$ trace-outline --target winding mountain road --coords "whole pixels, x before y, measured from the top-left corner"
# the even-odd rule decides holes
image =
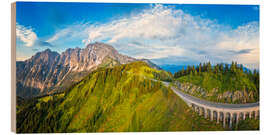
[[[218,123],[222,121],[224,129],[225,127],[226,129],[226,124],[231,129],[234,124],[238,125],[239,120],[244,120],[248,117],[249,118],[253,118],[257,119],[259,116],[259,102],[254,103],[240,104],[234,104],[220,103],[207,101],[190,95],[184,93],[180,90],[174,86],[170,86],[168,82],[161,81],[166,87],[170,87],[176,95],[177,95],[186,102],[188,106],[192,107],[194,111],[199,113],[199,115],[204,115],[205,118],[209,118],[212,122],[214,120]]]
[[[254,103],[238,104],[234,104],[220,103],[207,101],[190,95],[184,93],[180,90],[179,89],[172,86],[171,85],[171,89],[180,97],[184,100],[187,101],[201,104],[202,105],[208,106],[210,107],[221,108],[225,109],[223,108],[235,109],[250,108],[259,107],[259,102]],[[167,82],[161,82],[167,87],[169,87],[169,83]]]

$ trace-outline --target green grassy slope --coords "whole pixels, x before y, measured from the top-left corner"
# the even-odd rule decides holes
[[[243,120],[241,120],[238,125],[234,130],[259,130],[260,129],[259,125],[260,127],[260,121],[259,120],[251,119],[247,118],[249,119]]]
[[[235,75],[228,73],[223,74],[219,75],[213,74],[215,73],[209,73],[205,72],[199,75],[189,75],[181,77],[176,80],[178,80],[182,82],[190,82],[194,84],[199,85],[206,89],[208,91],[212,90],[214,88],[219,88],[220,93],[221,92],[230,91],[234,91],[244,89],[246,89],[250,91],[257,91],[256,87],[254,83],[250,81],[246,74],[236,75]]]
[[[49,94],[58,93],[63,91],[70,87],[71,85],[76,83],[77,82],[81,80],[90,73],[96,69],[95,67],[94,69],[93,69],[89,71],[72,72],[70,72],[67,74],[66,74],[65,78],[63,78],[62,82],[57,86],[51,89],[49,93],[45,93],[45,94]],[[113,59],[109,57],[105,57],[102,62],[97,68],[109,68],[120,65],[122,64],[118,62],[119,61]]]
[[[209,66],[204,68],[203,66],[198,67],[197,66],[195,70],[194,67],[189,69],[185,71],[180,71],[175,74],[177,80],[183,84],[187,84],[189,83],[195,86],[190,86],[190,90],[191,88],[196,86],[202,88],[204,92],[198,91],[189,92],[191,95],[208,100],[217,102],[232,103],[244,103],[259,102],[259,73],[244,72],[242,67],[236,66],[236,64],[233,64],[234,67],[228,68],[223,69],[223,65],[217,65],[212,68]],[[197,88],[193,88],[193,90],[195,89]]]
[[[185,103],[170,90],[157,81],[152,81],[151,78],[162,79],[166,80],[171,77],[165,75],[164,71],[161,71],[150,68],[146,63],[140,62],[135,62],[130,64],[117,66],[113,68],[101,68],[93,72],[72,87],[64,93],[30,100],[20,105],[17,110],[17,132],[96,132],[149,131],[180,131],[203,130],[222,130],[221,125],[217,125],[213,122],[208,121],[194,113]]]
[[[231,103],[242,103],[259,102],[259,72],[255,71],[251,72],[252,71],[244,71],[243,66],[236,63],[232,62],[231,66],[220,64],[213,66],[209,63],[204,63],[202,66],[201,64],[195,67],[189,67],[185,70],[183,69],[179,71],[174,74],[175,80],[174,85],[179,87],[179,82],[180,82],[182,90],[187,93],[193,96],[207,100],[216,102]],[[250,119],[246,119],[239,122],[238,126],[234,126],[232,130],[259,130],[260,120]]]
[[[233,103],[244,103],[236,100],[235,102],[234,102],[230,99],[218,99],[218,94],[222,94],[226,92],[231,92],[242,91],[246,93],[246,102],[255,102],[259,101],[259,92],[256,88],[255,84],[249,80],[249,78],[244,74],[240,76],[228,74],[224,74],[217,76],[213,73],[208,73],[206,72],[199,75],[188,75],[177,78],[177,82],[178,81],[182,83],[191,83],[197,86],[203,87],[201,88],[205,89],[207,94],[212,93],[214,94],[211,96],[206,96],[204,97],[199,93],[192,95],[200,98],[204,98],[204,99],[217,102]],[[215,93],[214,90],[218,90]]]

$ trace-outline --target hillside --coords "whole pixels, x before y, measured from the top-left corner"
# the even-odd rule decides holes
[[[150,61],[145,59],[140,60],[118,53],[118,51],[110,45],[102,43],[93,43],[88,45],[84,48],[69,48],[60,54],[57,52],[47,49],[32,56],[31,58],[24,61],[16,61],[16,85],[17,83],[16,93],[17,95],[25,98],[29,98],[37,96],[49,94],[57,92],[61,92],[82,79],[91,72],[95,70],[100,67],[112,67],[116,65],[125,64],[135,61],[145,61],[154,68],[158,69],[158,67]]]
[[[244,103],[259,102],[259,73],[256,71],[252,72],[243,69],[243,66],[233,62],[231,66],[219,64],[211,67],[210,63],[205,63],[196,67],[188,67],[185,71],[184,69],[179,71],[174,74],[176,80],[175,84],[179,86],[185,92],[194,96],[208,100],[216,102],[231,103]]]
[[[135,61],[135,59],[118,53],[112,46],[102,43],[93,43],[88,45],[84,48],[69,48],[60,54],[47,48],[45,51],[39,52],[34,55],[28,60],[22,61],[16,63],[16,69],[17,95],[25,98],[30,97],[46,94],[52,93],[56,91],[61,91],[69,87],[74,83],[79,81],[88,74],[99,67],[100,64],[104,66],[106,64],[110,65],[125,64],[130,62]],[[107,63],[111,61],[113,63]]]
[[[194,113],[187,105],[168,88],[163,86],[161,82],[152,80],[155,79],[167,80],[172,77],[166,72],[150,68],[146,63],[138,61],[129,64],[117,66],[110,68],[100,68],[92,72],[81,81],[72,86],[63,93],[24,101],[17,108],[17,133],[34,132],[111,132],[115,131],[119,132],[124,131],[179,131],[204,130],[222,130],[221,125],[217,125],[213,122],[208,121]]]

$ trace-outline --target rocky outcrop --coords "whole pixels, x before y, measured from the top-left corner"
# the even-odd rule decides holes
[[[190,83],[182,83],[181,86],[179,82],[178,87],[182,89],[181,90],[185,92],[186,93],[194,95],[196,95],[204,97],[206,96],[206,91],[202,88],[197,86]]]
[[[217,100],[220,101],[231,103],[246,103],[255,102],[254,95],[253,97],[253,92],[248,92],[245,90],[238,90],[236,91],[227,91],[223,93],[219,93],[217,97]]]
[[[232,91],[228,90],[224,92],[218,90],[220,89],[216,88],[211,89],[213,90],[208,91],[203,88],[202,88],[191,83],[186,82],[184,83],[179,83],[177,80],[174,84],[181,90],[186,93],[193,96],[201,98],[207,100],[216,102],[229,103],[237,103],[239,104],[255,102],[254,95],[255,94],[251,91],[249,92],[246,90],[240,90]]]
[[[29,59],[25,61],[16,62],[16,70],[17,92],[17,96],[26,97],[30,97],[45,94],[51,93],[56,91],[60,91],[70,86],[75,82],[80,80],[89,73],[97,68],[102,64],[105,59],[107,63],[108,58],[113,61],[118,61],[111,64],[125,64],[136,60],[136,59],[120,54],[111,46],[106,44],[100,43],[94,43],[88,45],[84,48],[67,49],[67,50],[60,54],[49,49],[42,52],[37,53]]]

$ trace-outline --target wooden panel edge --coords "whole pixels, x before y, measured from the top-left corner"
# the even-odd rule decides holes
[[[16,133],[16,2],[12,3],[11,4],[11,131]]]

